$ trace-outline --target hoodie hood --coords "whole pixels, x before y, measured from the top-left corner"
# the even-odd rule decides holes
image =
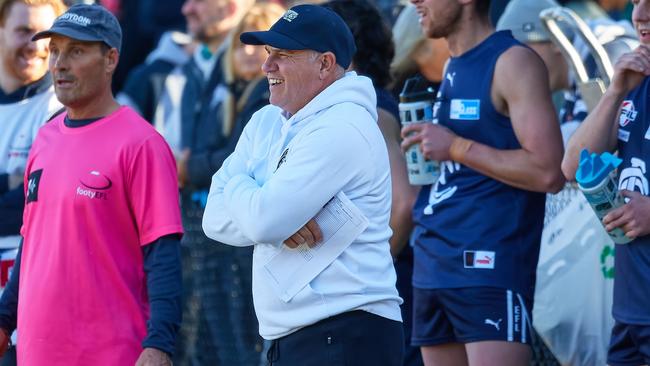
[[[164,33],[163,33],[155,49],[147,56],[146,63],[152,63],[153,61],[160,60],[168,62],[177,65],[181,65],[185,63],[189,60],[189,56],[183,47],[191,43],[191,37],[184,33],[176,31],[169,31]]]
[[[294,115],[289,119],[292,123],[296,123],[323,110],[341,103],[353,103],[358,105],[367,110],[376,122],[378,117],[377,113],[376,94],[372,81],[368,77],[357,75],[355,71],[346,72],[344,76],[333,83],[314,98]]]

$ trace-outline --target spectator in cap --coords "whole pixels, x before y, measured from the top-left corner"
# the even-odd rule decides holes
[[[56,96],[66,110],[40,129],[27,162],[25,176],[26,203],[22,231],[23,240],[10,281],[0,300],[0,326],[15,325],[17,318],[19,348],[17,353],[19,365],[170,365],[180,318],[181,278],[179,244],[182,227],[177,197],[178,188],[173,155],[161,136],[132,110],[116,103],[111,92],[111,80],[118,62],[122,36],[119,24],[113,15],[99,5],[75,5],[56,19],[50,29],[35,34],[32,41],[49,38],[50,66]],[[2,331],[2,343],[7,343],[6,334]]]
[[[390,254],[390,168],[386,146],[377,124],[376,97],[371,80],[347,70],[356,51],[352,34],[342,19],[332,11],[316,5],[300,5],[289,9],[268,31],[246,32],[239,37],[243,43],[264,46],[268,55],[262,68],[270,84],[270,105],[256,112],[246,126],[234,152],[213,177],[202,226],[209,237],[233,246],[253,246],[253,297],[262,337],[272,341],[267,357],[271,365],[402,365],[403,335],[399,305],[401,300],[395,287],[396,278]],[[370,223],[360,227],[359,234],[346,241],[331,238],[333,228],[317,216],[324,206],[342,205],[346,198]],[[277,261],[287,260],[287,265],[277,265]]]
[[[551,42],[549,34],[543,26],[539,16],[542,11],[549,8],[557,7],[560,5],[553,0],[538,0],[534,1],[526,0],[512,0],[507,6],[503,14],[497,24],[497,30],[510,30],[514,38],[532,48],[543,60],[549,72],[549,85],[552,92],[569,89],[568,63],[557,46]]]

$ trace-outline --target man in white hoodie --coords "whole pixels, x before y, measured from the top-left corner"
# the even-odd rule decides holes
[[[269,80],[271,104],[257,112],[246,126],[234,152],[213,177],[203,222],[205,233],[216,241],[237,246],[254,246],[253,267],[253,297],[262,337],[273,341],[267,356],[271,365],[398,365],[402,362],[403,338],[398,296],[388,240],[391,234],[389,223],[391,199],[390,171],[386,147],[377,124],[376,96],[370,79],[346,71],[356,50],[351,32],[341,18],[330,10],[314,5],[299,5],[291,9],[267,31],[243,33],[240,38],[244,44],[265,45],[269,56],[262,67]],[[326,242],[328,227],[319,228],[314,217],[340,192],[369,220],[368,226],[347,246],[334,242]],[[289,280],[277,279],[273,261],[294,251],[317,258],[301,268],[301,258],[287,263],[285,273],[293,273]],[[310,267],[335,247],[345,248],[321,268]]]

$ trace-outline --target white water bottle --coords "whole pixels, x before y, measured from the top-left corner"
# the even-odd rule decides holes
[[[399,109],[402,126],[405,126],[416,123],[433,123],[434,119],[433,112],[434,93],[432,89],[428,88],[424,90],[416,90],[419,79],[413,78],[407,80],[403,89],[400,95]],[[440,175],[440,166],[439,162],[425,158],[420,149],[419,144],[413,144],[405,153],[409,182],[412,185],[426,185],[435,183]]]

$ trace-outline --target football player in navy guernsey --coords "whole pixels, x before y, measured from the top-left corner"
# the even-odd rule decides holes
[[[415,256],[413,283],[414,320],[412,344],[420,347],[426,365],[529,365],[530,355],[532,308],[545,205],[545,192],[558,192],[565,185],[560,167],[563,151],[560,129],[551,100],[547,71],[542,60],[534,51],[515,40],[510,31],[495,32],[489,20],[490,0],[410,0],[416,7],[424,34],[431,38],[445,37],[451,54],[434,107],[434,123],[415,124],[402,128],[403,149],[418,143],[425,157],[441,162],[441,175],[436,184],[422,187],[414,209],[415,228],[412,236]]]
[[[637,49],[621,57],[616,64],[613,78],[603,97],[569,141],[562,165],[563,172],[568,179],[573,180],[578,166],[580,151],[585,148],[591,152],[618,151],[618,157],[624,160],[619,169],[619,188],[627,203],[611,212],[602,219],[608,231],[620,227],[628,237],[635,238],[631,243],[616,246],[613,311],[615,322],[612,332],[607,363],[612,366],[650,364],[650,282],[650,205],[647,162],[650,157],[650,118],[647,109],[650,92],[650,0],[632,0],[633,7],[632,20],[641,44]]]

